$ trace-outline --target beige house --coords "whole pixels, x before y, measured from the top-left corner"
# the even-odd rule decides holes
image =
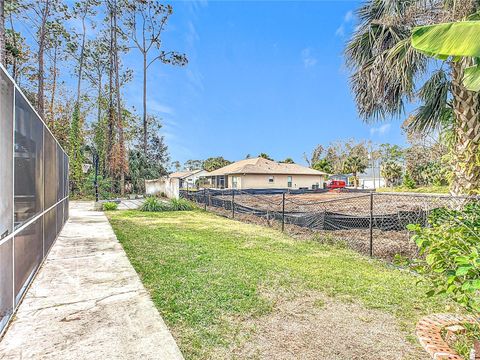
[[[226,166],[211,172],[207,175],[213,188],[255,189],[317,189],[323,187],[327,174],[307,167],[296,164],[277,163],[277,162],[258,157],[239,161]]]
[[[179,179],[179,184],[180,188],[192,188],[196,186],[197,184],[197,180],[199,180],[203,178],[206,178],[209,174],[209,172],[205,170],[201,169],[197,170],[177,172],[176,172],[169,175],[169,178],[174,179]]]

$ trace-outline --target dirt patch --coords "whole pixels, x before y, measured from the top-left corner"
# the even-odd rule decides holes
[[[286,194],[285,199],[285,212],[317,212],[326,211],[358,216],[368,216],[370,213],[370,195],[366,193],[348,193],[329,192],[325,193]],[[440,207],[447,207],[452,205],[452,199],[448,197],[442,196],[437,197],[431,196],[414,196],[395,194],[382,194],[374,194],[374,208],[373,210],[375,214],[383,214],[396,213],[400,211],[425,211]],[[271,195],[251,194],[244,193],[235,195],[235,204],[260,210],[282,212],[282,195],[277,194]],[[228,195],[220,195],[210,198],[230,202],[232,198]]]
[[[400,331],[395,318],[382,312],[366,309],[360,305],[326,297],[314,291],[297,294],[288,293],[283,291],[272,294],[266,294],[274,304],[271,314],[255,319],[243,319],[242,324],[246,332],[239,332],[234,347],[217,352],[213,358],[258,359],[307,359],[350,359],[429,359],[428,355],[419,347],[406,340],[406,333]]]

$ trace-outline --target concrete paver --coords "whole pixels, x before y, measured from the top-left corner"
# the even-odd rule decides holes
[[[101,212],[92,211],[93,203],[71,202],[70,218],[19,308],[13,321],[0,344],[0,359],[76,359],[160,359],[171,360],[183,359],[181,352],[137,275],[116,237],[105,215]]]

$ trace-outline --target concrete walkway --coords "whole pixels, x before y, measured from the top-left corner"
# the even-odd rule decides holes
[[[70,205],[70,219],[66,225],[20,307],[13,322],[0,343],[0,359],[54,359],[71,360],[90,359],[183,359],[179,349],[125,254],[104,214],[92,211],[93,204],[77,202]]]

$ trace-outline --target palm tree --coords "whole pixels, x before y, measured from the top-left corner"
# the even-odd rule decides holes
[[[451,57],[442,61],[433,62],[425,55],[414,49],[411,43],[411,30],[417,26],[433,24],[442,22],[463,20],[480,10],[480,0],[368,0],[356,11],[361,23],[348,43],[345,51],[347,64],[352,72],[351,83],[360,116],[367,121],[381,120],[389,116],[401,116],[407,103],[419,99],[420,105],[409,119],[407,125],[410,129],[424,133],[441,130],[451,125],[454,135],[454,144],[452,144],[454,177],[451,190],[455,194],[470,194],[480,190],[480,162],[477,156],[480,152],[479,99],[478,93],[466,90],[462,81],[465,69],[472,61],[466,57],[454,62]],[[425,82],[421,82],[427,75],[431,75]]]
[[[358,173],[363,173],[367,167],[367,165],[360,157],[356,156],[351,156],[346,159],[344,166],[344,171],[348,173],[352,173],[354,180],[354,186],[358,188],[358,176],[357,178]]]
[[[401,165],[394,161],[386,161],[388,162],[384,162],[381,166],[381,173],[382,177],[386,180],[386,185],[389,186],[393,187],[394,184],[398,183],[402,175],[403,170]]]
[[[324,172],[328,174],[332,174],[333,172],[333,168],[331,163],[328,159],[324,158],[323,158],[314,163],[312,166],[313,169]]]

